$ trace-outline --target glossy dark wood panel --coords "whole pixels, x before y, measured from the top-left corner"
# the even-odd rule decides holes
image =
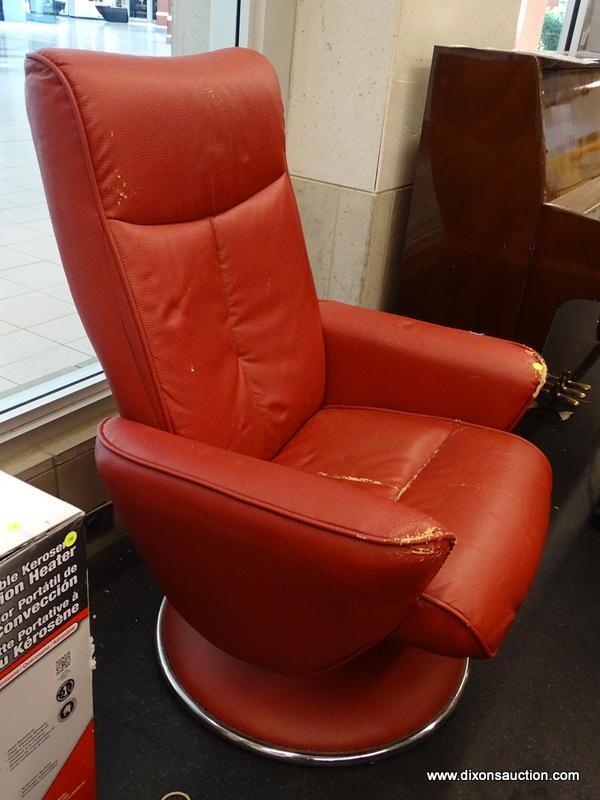
[[[600,223],[594,219],[545,205],[542,212],[531,268],[525,288],[514,338],[538,349],[542,348],[557,309],[565,302],[576,299],[600,300]]]
[[[404,253],[393,310],[417,318],[519,340],[541,348],[557,308],[568,299],[600,297],[600,275],[600,65],[552,59],[531,54],[460,48],[435,48]]]
[[[521,54],[466,50],[438,49],[435,54],[421,141],[396,309],[401,313],[457,327],[505,335],[513,331],[543,192],[543,156],[537,61]]]
[[[573,187],[600,175],[600,69],[596,68],[557,70],[543,70],[543,93],[542,98],[544,137],[546,149],[546,199],[551,200]]]

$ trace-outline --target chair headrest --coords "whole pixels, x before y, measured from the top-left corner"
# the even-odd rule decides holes
[[[256,52],[238,47],[204,54],[170,58],[133,56],[64,49],[43,49],[27,56],[28,89],[33,85],[32,76],[60,78],[73,106],[88,164],[93,172],[103,208],[107,217],[140,224],[155,224],[188,221],[216,214],[235,206],[269,184],[286,170],[282,103],[277,78],[267,59]]]

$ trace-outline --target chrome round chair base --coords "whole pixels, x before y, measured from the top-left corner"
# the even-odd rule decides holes
[[[462,694],[468,677],[469,659],[457,660],[433,656],[434,659],[441,659],[440,663],[455,662],[455,678],[450,695],[446,697],[442,707],[422,724],[391,741],[361,749],[338,752],[315,749],[296,749],[267,741],[244,732],[219,718],[194,697],[174,670],[169,657],[165,628],[172,619],[189,635],[197,637],[198,645],[221,654],[181,619],[164,598],[159,612],[156,631],[157,648],[160,667],[170,687],[191,713],[195,716],[208,728],[234,744],[261,755],[288,762],[310,765],[349,765],[372,762],[391,756],[399,751],[415,745],[438,729],[455,709]],[[249,700],[251,706],[252,691],[232,682],[231,687],[234,692],[241,691],[240,698]],[[408,702],[413,703],[412,687],[399,687],[406,696]],[[185,657],[193,658],[195,654],[185,647]],[[222,652],[224,662],[236,660]],[[237,662],[238,668],[244,669],[244,662]],[[296,676],[290,679],[291,682],[303,680]],[[348,696],[348,703],[352,705],[354,697]],[[257,670],[249,664],[248,670]],[[275,679],[286,680],[282,675]],[[213,674],[207,676],[207,680],[212,678]],[[198,673],[202,674],[202,664]],[[431,660],[432,654],[426,654]]]

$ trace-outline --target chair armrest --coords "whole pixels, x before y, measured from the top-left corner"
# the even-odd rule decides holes
[[[332,405],[349,405],[385,408],[461,420],[498,429],[509,430],[514,427],[533,401],[546,379],[546,367],[541,357],[529,347],[504,340],[431,324],[395,315],[330,301],[321,301],[320,306],[325,344],[327,377],[325,403]]]
[[[179,613],[208,640],[236,657],[282,672],[313,672],[328,668],[369,647],[395,629],[444,561],[455,539],[428,517],[392,501],[369,496],[354,487],[338,484],[311,474],[200,443],[124,419],[111,419],[100,424],[96,455],[99,469],[117,508],[156,581]]]

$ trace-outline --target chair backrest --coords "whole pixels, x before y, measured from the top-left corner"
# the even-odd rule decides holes
[[[82,51],[47,49],[28,55],[26,65],[27,108],[58,245],[76,305],[113,390],[121,415],[196,440],[269,459],[321,404],[324,390],[324,352],[318,306],[295,199],[286,166],[282,103],[276,76],[265,58],[251,50],[231,49],[195,56],[171,58],[136,57]]]

